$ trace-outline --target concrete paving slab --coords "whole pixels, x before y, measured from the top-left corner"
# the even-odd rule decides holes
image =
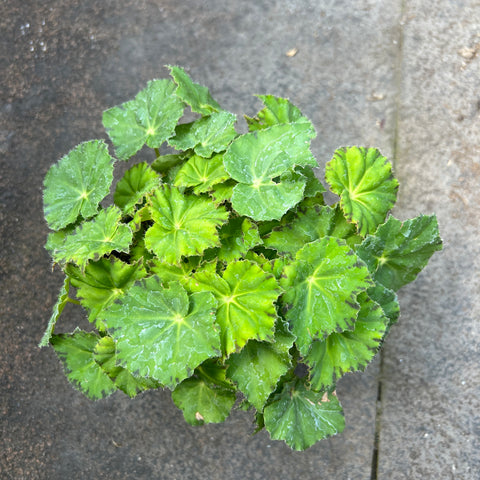
[[[442,1],[434,3],[406,0],[403,13],[404,31],[403,36],[396,163],[396,170],[401,183],[400,198],[397,214],[404,218],[423,213],[437,212],[445,246],[444,251],[436,255],[417,281],[401,291],[400,299],[404,311],[399,328],[393,331],[385,347],[381,381],[382,390],[378,479],[423,479],[428,478],[474,480],[480,478],[480,281],[479,244],[480,216],[478,212],[480,176],[480,32],[480,7],[477,1],[452,2]]]

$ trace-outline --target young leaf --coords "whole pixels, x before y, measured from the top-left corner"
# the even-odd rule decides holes
[[[281,291],[274,277],[266,273],[257,265],[248,261],[238,261],[229,264],[225,270],[222,277],[216,274],[204,272],[196,273],[188,284],[188,288],[194,291],[211,291],[218,301],[217,322],[221,330],[221,340],[222,350],[227,356],[244,346],[249,339],[269,340],[273,338],[275,320],[277,316],[274,304]]]
[[[149,167],[145,161],[134,166],[126,171],[122,179],[117,183],[114,195],[114,202],[124,213],[128,215],[132,214],[136,204],[141,202],[145,195],[150,192],[160,184],[160,179],[153,169]]]
[[[127,264],[116,258],[108,259],[102,258],[95,262],[89,262],[83,271],[79,268],[71,264],[68,264],[65,271],[71,280],[72,285],[77,288],[77,297],[79,297],[82,305],[89,311],[89,321],[92,322],[96,321],[98,330],[104,330],[105,328],[102,322],[97,319],[99,312],[107,307],[120,297],[138,280],[145,276],[146,272],[142,262],[138,262],[131,264]]]
[[[283,301],[287,306],[286,318],[290,323],[292,331],[297,338],[296,343],[301,353],[305,355],[308,351],[312,340],[318,339],[335,332],[339,332],[352,329],[359,310],[359,306],[356,300],[357,295],[372,285],[368,270],[365,266],[343,241],[333,237],[326,237],[307,244],[296,254],[295,261],[284,268],[284,275],[280,282],[285,291]]]
[[[289,353],[294,341],[294,337],[286,328],[282,328],[280,324],[276,329],[274,343],[260,342],[251,339],[240,352],[232,354],[229,358],[227,374],[238,386],[239,390],[243,392],[248,400],[258,411],[262,411],[265,404],[270,395],[276,388],[278,381],[291,368],[291,359]]]
[[[176,188],[164,185],[157,190],[151,198],[152,219],[156,222],[146,233],[145,240],[146,247],[167,263],[179,263],[182,256],[198,255],[202,253],[205,249],[219,245],[217,227],[223,224],[228,219],[228,213],[223,206],[218,208],[206,197],[198,197],[194,195],[184,195]]]
[[[117,207],[112,206],[105,210],[101,210],[99,214],[94,218],[81,224],[72,234],[66,236],[62,245],[55,250],[53,256],[56,263],[61,263],[74,262],[83,269],[88,261],[92,259],[98,259],[102,256],[115,250],[119,252],[127,252],[132,240],[132,232],[128,226],[120,223],[121,217],[121,212]]]
[[[290,172],[286,172],[280,177],[280,181],[265,180],[264,183],[252,184],[239,183],[233,188],[232,205],[235,211],[240,215],[248,216],[257,221],[274,220],[278,220],[290,209],[300,202],[303,197],[305,188],[306,180],[303,176]]]
[[[67,378],[75,387],[86,395],[90,399],[95,400],[103,398],[109,395],[115,391],[116,387],[114,383],[100,366],[94,359],[94,350],[101,337],[93,333],[88,333],[77,329],[71,334],[52,335],[51,343],[56,353],[62,362]]]
[[[189,76],[186,73],[183,68],[176,66],[167,66],[170,70],[171,75],[178,86],[175,92],[178,97],[184,102],[190,106],[192,111],[204,115],[209,115],[215,112],[219,112],[221,108],[217,102],[211,97],[207,87],[205,87],[193,82]]]
[[[94,351],[94,358],[98,365],[100,365],[114,383],[117,388],[121,390],[131,398],[135,397],[138,393],[145,390],[158,388],[160,385],[154,380],[142,377],[136,377],[123,367],[116,365],[115,342],[111,337],[105,336],[100,339],[96,345]]]
[[[374,301],[380,305],[384,313],[389,321],[387,327],[386,333],[388,333],[389,328],[398,320],[400,313],[400,308],[397,296],[395,292],[389,289],[378,282],[376,282],[375,286],[368,289],[367,292],[368,296]]]
[[[58,297],[57,301],[55,305],[47,327],[38,346],[43,347],[48,345],[53,334],[54,329],[57,321],[61,314],[65,306],[68,302],[68,298],[70,284],[70,280],[68,276],[64,280],[64,284],[63,284]]]
[[[234,388],[226,386],[225,368],[216,364],[209,365],[207,375],[204,374],[203,365],[197,370],[195,375],[185,380],[176,387],[172,394],[172,398],[176,406],[182,410],[185,420],[192,425],[201,425],[207,423],[219,423],[224,421],[228,416],[235,402],[236,397]]]
[[[213,199],[214,203],[218,205],[227,202],[225,201],[230,201],[233,194],[233,190],[237,182],[231,179],[224,182],[214,185],[213,190],[210,194]]]
[[[398,181],[392,176],[391,165],[375,148],[351,147],[336,150],[332,160],[327,164],[325,178],[330,185],[332,191],[341,197],[341,207],[349,220],[357,225],[358,232],[363,236],[374,232],[379,224],[383,223],[388,212],[395,204],[398,187]]]
[[[228,179],[229,177],[224,168],[223,161],[223,155],[218,154],[209,159],[206,159],[197,155],[192,156],[180,169],[175,176],[174,186],[179,187],[194,187],[194,193],[199,194],[211,190],[213,186]]]
[[[356,231],[355,226],[347,222],[339,206],[338,205],[334,208],[328,206],[312,205],[306,208],[298,207],[295,217],[288,223],[280,227],[276,227],[270,234],[265,237],[264,242],[266,247],[275,249],[281,254],[286,254],[295,255],[305,244],[327,236],[337,237],[346,241],[347,245],[352,246],[357,243],[361,242],[362,238],[356,235]]]
[[[149,377],[172,389],[184,379],[191,375],[194,369],[205,360],[219,354],[220,340],[215,324],[215,314],[216,300],[210,292],[202,292],[189,295],[179,283],[172,282],[165,288],[158,277],[154,276],[143,280],[132,287],[112,305],[100,314],[117,345],[117,360],[120,365],[143,377]]]
[[[257,226],[249,218],[234,217],[226,224],[221,227],[219,231],[221,246],[218,252],[218,259],[226,262],[230,262],[242,258],[252,248],[263,243],[259,235]]]
[[[174,93],[176,86],[173,82],[167,79],[150,81],[145,89],[138,93],[134,100],[122,104],[107,110],[103,114],[103,124],[115,148],[116,155],[122,160],[126,160],[136,153],[146,144],[152,148],[158,148],[173,134],[178,121],[183,114],[184,104]]]
[[[44,180],[44,212],[46,221],[51,229],[59,230],[75,222],[79,216],[88,219],[97,213],[99,203],[108,195],[113,178],[113,160],[109,155],[107,146],[102,140],[94,140],[82,143],[73,149],[57,163],[50,168]]]
[[[151,165],[151,168],[159,174],[164,175],[168,173],[173,169],[180,166],[192,155],[188,152],[182,152],[184,153],[161,155],[156,158]]]
[[[258,95],[258,98],[262,101],[265,106],[257,115],[255,118],[245,117],[250,131],[262,130],[274,125],[289,123],[311,123],[307,118],[303,116],[300,110],[287,99],[270,95]]]
[[[221,111],[199,119],[193,122],[178,125],[175,131],[175,136],[169,139],[169,144],[178,150],[184,150],[193,149],[197,155],[207,158],[211,157],[213,153],[224,151],[231,142],[237,135],[234,126],[236,120],[236,116],[229,112]]]
[[[310,350],[303,360],[311,367],[310,376],[310,386],[313,390],[322,391],[335,384],[338,379],[348,372],[365,369],[378,350],[387,328],[388,319],[378,304],[369,299],[366,293],[362,293],[357,298],[361,306],[353,331],[345,331],[341,333],[331,333],[326,339],[314,341]]]
[[[178,282],[184,286],[190,281],[193,274],[195,272],[203,271],[212,273],[216,273],[216,262],[202,262],[202,257],[189,257],[184,259],[179,265],[174,265],[163,262],[157,258],[152,259],[150,271],[158,276],[164,285],[165,285],[173,281]]]
[[[304,194],[305,197],[317,197],[323,199],[322,194],[327,191],[320,181],[315,175],[314,171],[311,166],[303,166],[301,167],[296,167],[296,172],[306,177],[306,184]]]
[[[316,166],[316,161],[309,149],[311,139],[315,137],[315,132],[310,124],[305,123],[276,125],[267,129],[239,136],[229,147],[224,156],[224,162],[226,170],[232,178],[241,183],[253,185],[259,185],[280,175],[298,165],[303,166],[307,165]]]
[[[368,236],[361,245],[357,246],[357,254],[367,265],[375,280],[390,289],[396,291],[403,286],[415,280],[419,272],[424,268],[435,251],[442,250],[442,241],[439,235],[438,224],[435,215],[429,216],[422,215],[403,223],[392,216],[383,225],[379,226],[374,236]]]
[[[283,440],[292,448],[296,450],[305,450],[318,441],[343,431],[345,424],[342,408],[335,394],[319,393],[309,390],[300,378],[284,385],[283,391],[274,397],[270,404],[264,408],[264,417],[265,427],[270,434],[271,438],[275,440]]]

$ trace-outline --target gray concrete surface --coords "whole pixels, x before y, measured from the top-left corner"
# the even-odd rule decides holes
[[[289,0],[284,2],[216,0],[14,1],[0,5],[2,86],[0,112],[0,336],[0,479],[275,479],[279,478],[384,480],[437,478],[475,480],[480,477],[479,262],[480,82],[480,6],[477,1],[371,0],[346,2]],[[69,386],[52,351],[36,349],[62,280],[60,272],[52,272],[43,244],[48,230],[43,220],[41,192],[43,178],[50,165],[81,141],[102,136],[101,111],[133,96],[150,79],[166,76],[165,63],[185,66],[197,82],[208,85],[217,100],[228,110],[251,115],[260,107],[252,93],[270,93],[289,97],[312,120],[319,134],[312,147],[322,166],[339,145],[360,144],[376,146],[394,161],[401,188],[396,215],[403,219],[421,213],[437,212],[446,250],[436,255],[425,272],[400,294],[403,316],[385,344],[385,351],[364,374],[347,375],[337,389],[347,416],[346,432],[297,454],[264,433],[252,437],[251,417],[238,411],[224,424],[197,428],[187,426],[166,392],[149,392],[132,401],[118,394],[92,404]],[[59,328],[68,331],[82,315],[70,305]],[[291,47],[299,50],[292,58],[285,54]]]

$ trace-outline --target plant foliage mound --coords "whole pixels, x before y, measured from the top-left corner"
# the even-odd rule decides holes
[[[268,95],[258,96],[264,106],[255,117],[246,117],[249,132],[241,135],[235,131],[236,116],[222,109],[205,87],[198,85],[180,67],[169,67],[172,79],[152,80],[134,99],[103,112],[103,123],[114,149],[116,160],[103,140],[83,142],[50,168],[44,182],[44,213],[51,232],[45,248],[67,275],[40,346],[52,345],[73,385],[91,399],[100,399],[120,390],[131,397],[147,389],[168,388],[187,422],[194,425],[224,421],[234,406],[254,410],[258,429],[266,428],[273,439],[284,440],[292,449],[301,450],[344,429],[343,411],[335,392],[336,383],[345,373],[366,369],[400,314],[396,291],[415,278],[441,244],[436,216],[422,216],[403,222],[389,215],[397,196],[398,183],[387,160],[374,148],[353,147],[337,149],[326,167],[325,182],[340,200],[327,206],[324,199],[325,188],[313,172],[317,164],[309,146],[316,133],[310,121],[288,100]],[[68,301],[83,306],[92,325],[88,331],[54,334],[56,323]],[[133,158],[137,159],[112,189],[114,163]],[[155,159],[149,163],[147,151],[144,147],[153,148]],[[181,121],[187,107],[192,122]],[[107,194],[113,193],[113,204],[106,205]]]

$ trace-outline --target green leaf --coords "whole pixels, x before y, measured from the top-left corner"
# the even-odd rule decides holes
[[[229,177],[224,168],[223,161],[223,155],[218,154],[209,159],[206,159],[197,155],[195,155],[188,160],[177,173],[174,182],[174,186],[179,187],[195,187],[193,191],[196,195],[211,190],[213,186],[228,179]]]
[[[310,124],[305,123],[276,125],[267,129],[239,136],[229,147],[224,156],[225,168],[232,178],[241,183],[253,185],[259,185],[280,175],[298,165],[303,166],[307,165],[316,166],[316,161],[309,149],[311,139],[315,137],[315,132]]]
[[[114,203],[126,214],[132,214],[136,204],[140,203],[144,197],[160,184],[160,179],[153,169],[149,167],[145,161],[134,166],[126,171],[122,179],[117,183],[114,195]]]
[[[333,237],[326,237],[307,244],[296,254],[295,261],[285,267],[283,277],[280,282],[285,291],[283,301],[287,306],[286,318],[290,323],[292,331],[297,338],[297,346],[302,354],[306,354],[312,341],[333,333],[352,329],[359,310],[359,306],[356,300],[357,295],[372,285],[368,270],[365,266],[343,241]]]
[[[332,159],[327,165],[325,178],[330,185],[332,191],[341,197],[341,207],[349,220],[357,225],[358,231],[362,236],[374,232],[379,224],[383,223],[388,212],[395,204],[398,187],[398,181],[393,177],[390,163],[375,148],[352,147],[337,149]]]
[[[307,178],[304,194],[305,197],[314,197],[318,196],[323,199],[323,196],[319,195],[327,191],[320,181],[315,175],[314,171],[311,166],[304,166],[302,167],[297,167],[295,170],[302,175]]]
[[[281,175],[279,183],[269,180],[265,180],[264,183],[254,184],[247,184],[239,183],[233,188],[232,205],[235,211],[240,215],[248,216],[257,221],[272,220],[278,220],[290,209],[300,202],[304,194],[305,185],[306,179],[300,175],[287,172]]]
[[[156,223],[146,232],[145,239],[146,247],[167,263],[179,263],[182,256],[197,255],[202,253],[205,249],[219,245],[219,240],[217,228],[227,220],[229,214],[223,206],[218,208],[206,197],[198,197],[194,195],[184,195],[176,188],[164,185],[157,190],[151,198],[151,209],[153,219]]]
[[[226,224],[221,227],[219,231],[221,246],[218,252],[218,259],[222,261],[229,262],[242,258],[252,248],[262,243],[262,241],[259,235],[257,226],[249,218],[234,217]]]
[[[395,292],[382,285],[382,284],[377,282],[374,287],[369,288],[367,291],[369,297],[374,301],[380,305],[383,311],[389,320],[386,333],[388,333],[389,328],[398,320],[400,313],[400,308],[397,296]]]
[[[353,331],[347,331],[340,333],[333,332],[324,340],[314,341],[310,350],[303,360],[311,367],[310,376],[310,387],[316,391],[324,390],[333,384],[346,373],[364,369],[376,354],[386,331],[388,320],[380,306],[369,298],[365,292],[357,298],[361,306]]]
[[[89,321],[92,322],[96,321],[96,325],[99,330],[104,330],[105,328],[102,322],[97,318],[101,310],[105,309],[114,302],[114,300],[124,295],[127,290],[138,280],[145,276],[146,272],[142,262],[138,262],[131,264],[127,264],[116,258],[108,259],[102,258],[95,262],[89,262],[83,271],[79,268],[71,264],[67,265],[65,271],[70,278],[73,286],[77,288],[77,297],[81,299],[81,303],[89,312]]]
[[[219,423],[224,421],[228,416],[237,398],[233,389],[226,386],[225,368],[213,363],[207,367],[202,366],[196,370],[196,374],[180,383],[172,393],[172,398],[176,406],[182,410],[185,420],[192,425],[201,425],[207,423]]]
[[[93,333],[88,333],[77,329],[71,334],[52,335],[51,343],[56,353],[62,362],[67,378],[75,387],[86,395],[90,399],[95,400],[103,398],[114,392],[116,388],[114,383],[100,366],[94,359],[94,350],[101,337]]]
[[[213,201],[217,204],[221,204],[227,201],[230,201],[233,194],[233,190],[237,182],[231,179],[230,179],[225,182],[214,185],[213,190],[211,194]]]
[[[418,274],[427,264],[434,252],[442,249],[442,241],[439,235],[438,224],[435,215],[429,216],[422,215],[413,219],[402,222],[391,215],[384,225],[379,226],[374,236],[368,236],[357,249],[357,254],[367,265],[375,280],[390,289],[396,291],[403,286],[415,280]]]
[[[234,126],[236,120],[236,116],[229,112],[221,111],[199,119],[189,123],[178,125],[175,130],[175,136],[169,139],[169,144],[178,150],[184,150],[193,149],[195,153],[203,157],[209,158],[214,153],[224,151],[231,142],[237,135]]]
[[[99,203],[108,195],[113,178],[113,160],[109,155],[107,146],[102,140],[93,140],[80,144],[49,169],[44,181],[44,212],[46,221],[51,229],[59,230],[75,222],[80,216],[86,219],[92,217],[97,213]]]
[[[265,426],[273,440],[283,440],[292,448],[296,450],[305,450],[320,440],[339,433],[344,430],[345,422],[342,408],[335,394],[319,393],[307,389],[302,380],[298,379],[286,384],[281,393],[277,394],[272,401],[264,410],[264,418]]]
[[[151,272],[157,275],[161,280],[164,285],[165,285],[173,281],[181,283],[183,287],[190,281],[194,272],[203,271],[215,273],[216,269],[216,262],[202,262],[201,257],[189,257],[184,259],[178,265],[174,265],[163,262],[157,258],[153,259],[151,268]]]
[[[216,300],[210,292],[202,292],[189,295],[179,283],[172,282],[165,288],[158,277],[154,276],[141,281],[129,289],[126,294],[100,314],[117,345],[117,363],[139,376],[152,378],[171,389],[193,373],[194,369],[205,360],[219,354],[220,340],[215,323],[215,314]]]
[[[308,119],[302,115],[301,111],[287,99],[270,95],[258,95],[258,98],[262,101],[265,106],[257,115],[255,118],[245,117],[250,131],[260,130],[275,125],[289,123],[311,123]]]
[[[258,265],[248,261],[237,261],[229,264],[223,273],[223,277],[213,273],[202,272],[196,273],[188,284],[188,288],[194,291],[211,291],[218,301],[217,322],[221,330],[221,340],[222,350],[227,356],[244,346],[249,339],[265,340],[273,340],[274,324],[277,317],[274,303],[277,299],[281,291],[273,275],[266,274]]]
[[[183,114],[184,104],[174,93],[176,86],[173,82],[167,79],[150,81],[145,89],[138,93],[135,99],[109,109],[103,113],[103,124],[115,148],[116,155],[122,160],[126,160],[136,153],[146,144],[152,148],[158,148],[173,134],[178,121]]]
[[[105,336],[100,339],[96,345],[94,351],[94,359],[102,368],[106,372],[117,388],[121,390],[131,398],[135,397],[138,393],[145,390],[158,388],[159,384],[154,380],[148,378],[136,377],[123,367],[116,365],[115,342],[111,337]]]
[[[207,87],[205,87],[193,82],[189,76],[186,73],[183,68],[176,66],[167,66],[170,70],[171,75],[178,86],[175,93],[184,102],[190,106],[192,111],[204,115],[209,115],[214,112],[218,112],[222,109],[217,102],[211,97]]]
[[[69,277],[66,277],[63,284],[58,297],[57,301],[55,305],[47,327],[38,346],[43,347],[49,345],[50,339],[52,337],[53,333],[56,323],[69,299],[69,293],[70,281]]]
[[[280,379],[291,367],[291,359],[289,353],[294,341],[294,336],[288,332],[287,328],[279,326],[275,333],[274,343],[260,342],[251,339],[240,352],[232,354],[229,358],[227,374],[238,386],[248,400],[258,411],[262,411],[267,400],[274,391]]]
[[[281,254],[286,254],[295,255],[305,244],[327,236],[337,237],[346,241],[350,247],[362,241],[362,237],[357,236],[355,226],[347,222],[339,206],[332,208],[328,206],[317,205],[313,205],[306,208],[299,207],[295,216],[289,223],[280,227],[276,227],[272,232],[264,238],[264,243],[266,247],[275,249]]]
[[[190,153],[184,152],[185,153],[163,155],[159,156],[155,159],[151,165],[151,168],[159,174],[164,175],[172,169],[174,170],[175,168],[180,166],[190,157]]]
[[[102,256],[115,250],[119,252],[128,252],[129,247],[133,236],[132,232],[128,226],[120,223],[121,217],[121,212],[117,207],[112,206],[105,210],[101,210],[97,216],[91,220],[85,222],[75,229],[73,233],[65,237],[63,244],[56,249],[53,257],[56,263],[64,263],[71,262],[75,263],[84,269],[87,262],[92,259],[96,260]]]

